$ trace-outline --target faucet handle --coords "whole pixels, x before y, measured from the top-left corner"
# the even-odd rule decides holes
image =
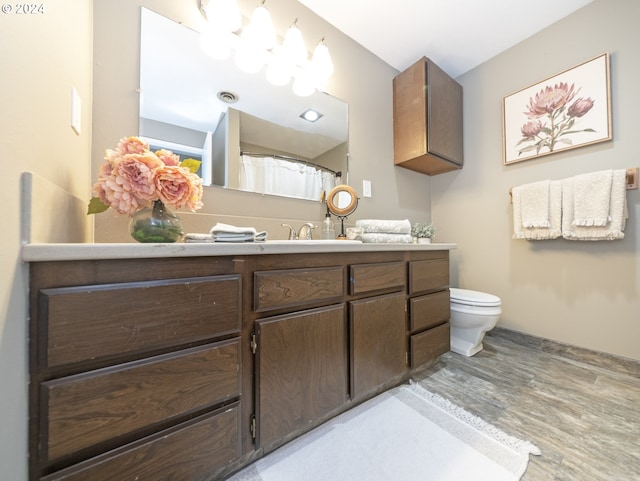
[[[297,238],[298,238],[295,230],[291,225],[284,223],[280,224],[284,227],[285,227],[289,228],[289,240],[297,240]]]

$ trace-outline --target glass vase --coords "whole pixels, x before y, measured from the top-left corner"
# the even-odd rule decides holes
[[[137,241],[143,243],[174,243],[181,239],[183,235],[183,230],[180,218],[166,207],[161,201],[156,200],[151,207],[141,209],[133,215],[130,221],[129,226],[131,236]]]

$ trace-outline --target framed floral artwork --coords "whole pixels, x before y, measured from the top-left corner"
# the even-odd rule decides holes
[[[612,139],[610,100],[610,77],[608,52],[503,98],[503,152],[505,165]]]

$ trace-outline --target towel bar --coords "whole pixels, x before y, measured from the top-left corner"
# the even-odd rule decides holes
[[[626,169],[626,190],[639,190],[639,170],[638,166],[633,168]],[[512,194],[512,189],[509,189],[509,195],[511,205],[513,203]]]

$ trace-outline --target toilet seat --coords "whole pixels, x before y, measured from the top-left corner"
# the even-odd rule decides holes
[[[470,306],[491,307],[496,307],[501,305],[501,299],[497,296],[482,292],[465,289],[455,288],[450,288],[450,299],[452,303]]]

